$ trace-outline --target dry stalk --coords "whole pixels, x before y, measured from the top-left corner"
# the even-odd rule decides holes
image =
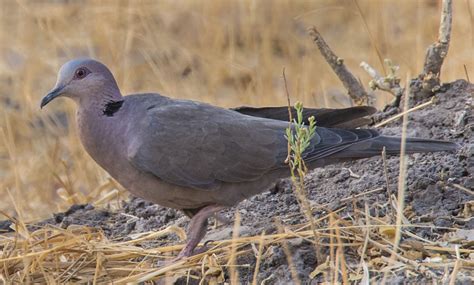
[[[362,267],[363,269],[364,260],[366,256],[366,252],[369,241],[370,235],[370,216],[369,207],[367,203],[366,202],[364,206],[365,218],[365,223],[366,225],[364,242],[363,247],[361,252],[361,256],[359,265],[356,271],[356,274],[360,274],[359,273]]]
[[[471,83],[469,75],[466,64],[463,64],[463,67],[467,82],[470,83]]]
[[[238,273],[235,268],[236,262],[236,258],[237,246],[235,242],[238,238],[239,234],[241,217],[240,218],[240,214],[237,209],[235,215],[235,220],[233,229],[232,238],[232,242],[231,246],[229,262],[228,263],[230,276],[230,280],[231,284],[238,284]]]
[[[333,268],[333,272],[332,276],[333,276],[331,284],[338,284],[339,265],[339,257],[340,259],[339,249],[336,249],[335,259]]]
[[[291,107],[291,102],[288,88],[285,70],[285,68],[283,68],[282,73],[283,81],[284,79],[285,92],[287,100],[287,104],[289,117],[288,124],[288,128],[292,128],[291,127],[293,120],[292,112]],[[291,151],[291,147],[289,143],[288,142],[287,148],[288,146],[287,153],[288,153],[285,163],[289,163]]]
[[[330,237],[329,242],[329,251],[330,255],[329,256],[330,260],[331,268],[336,268],[337,264],[335,254],[334,229],[333,229],[335,222],[333,213],[330,213],[329,218],[329,224],[331,229],[329,231]],[[337,281],[337,275],[335,276],[331,274],[328,276],[332,279],[330,280],[331,284],[335,284]],[[334,271],[338,272],[335,270],[334,270]]]
[[[344,250],[341,235],[340,229],[338,224],[338,220],[336,218],[335,226],[335,230],[337,242],[339,261],[340,259],[341,272],[343,283],[344,284],[349,284],[348,277],[347,268],[345,260]]]
[[[384,74],[386,74],[385,68],[384,68],[382,59],[382,55],[374,38],[370,30],[365,16],[357,1],[358,0],[353,0],[353,1],[355,5],[364,24],[364,26],[371,42],[371,43],[375,50],[380,63],[383,69]]]
[[[474,191],[472,190],[470,190],[463,186],[455,183],[452,183],[448,184],[459,190],[463,191],[469,195],[470,195],[474,196]]]
[[[395,235],[393,243],[393,252],[391,253],[390,260],[389,264],[386,266],[391,266],[395,262],[397,249],[398,250],[401,238],[403,217],[403,212],[405,203],[406,181],[407,160],[406,155],[406,137],[408,122],[408,113],[404,112],[403,118],[401,139],[400,162],[398,188],[397,198],[398,198],[397,204],[396,227]],[[404,105],[404,110],[408,110],[408,105],[410,92],[410,88],[407,87],[405,96]],[[384,284],[387,276],[385,273],[382,283]],[[407,75],[407,84],[409,81],[411,76]]]
[[[389,185],[389,183],[388,168],[386,152],[386,148],[384,147],[383,146],[382,154],[382,158],[384,174],[385,178],[386,186],[387,198],[388,196],[390,201],[391,193]]]
[[[377,124],[374,127],[378,128],[379,127],[383,126],[400,118],[407,114],[433,104],[434,100],[434,97],[432,97],[432,99],[424,103],[418,105],[412,108],[402,112]]]
[[[298,277],[298,274],[294,265],[292,258],[291,253],[289,249],[288,244],[286,240],[282,240],[281,243],[282,246],[287,259],[288,265],[290,269],[291,274],[293,281],[296,285],[300,285],[301,283]],[[279,233],[283,233],[285,232],[283,227],[280,221],[277,219],[275,222],[277,226],[278,230]]]
[[[254,272],[253,276],[252,285],[257,285],[257,279],[261,261],[263,250],[265,243],[265,238],[264,240],[265,232],[262,232],[261,236],[260,236],[258,252],[256,259],[256,263]]]
[[[369,194],[374,194],[372,193],[378,192],[383,190],[382,186],[381,188],[378,188],[364,192],[354,195],[344,198],[339,201],[344,202],[348,202],[354,199],[360,198],[365,196]]]
[[[456,277],[459,270],[462,265],[462,261],[460,257],[459,250],[459,245],[457,245],[455,246],[456,252],[456,256],[457,258],[450,278],[449,285],[455,285],[456,283]]]

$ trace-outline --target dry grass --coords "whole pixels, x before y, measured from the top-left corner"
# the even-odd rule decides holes
[[[123,92],[154,91],[173,97],[201,100],[223,106],[250,105],[286,105],[286,97],[281,78],[282,67],[286,68],[292,100],[305,102],[305,106],[346,106],[350,103],[336,77],[318,53],[306,33],[306,26],[316,25],[327,41],[364,83],[371,79],[357,67],[363,59],[379,70],[383,69],[381,58],[389,58],[401,67],[400,74],[418,74],[422,67],[425,48],[437,37],[440,4],[436,1],[357,1],[359,8],[351,1],[179,1],[41,1],[12,0],[0,2],[0,175],[0,208],[7,215],[16,217],[20,222],[37,220],[77,203],[93,202],[115,204],[127,194],[103,172],[84,152],[77,138],[73,123],[64,128],[64,121],[74,122],[74,107],[71,102],[58,102],[47,111],[39,112],[39,100],[53,85],[58,68],[65,60],[80,56],[92,56],[105,62],[113,71]],[[314,235],[307,225],[299,225],[279,234],[237,238],[232,241],[219,241],[213,251],[193,257],[188,264],[179,263],[156,270],[150,269],[155,257],[177,250],[179,245],[148,250],[136,246],[135,240],[125,243],[110,241],[98,230],[85,228],[56,229],[48,228],[28,232],[20,226],[15,237],[1,236],[0,277],[16,272],[9,280],[47,283],[74,281],[108,282],[113,281],[132,282],[167,275],[188,274],[191,267],[218,282],[232,251],[231,259],[250,250],[243,245],[255,244],[259,258],[264,258],[269,245],[290,238],[311,239]],[[365,272],[376,272],[389,262],[380,252],[396,255],[396,262],[391,268],[408,270],[414,274],[444,266],[461,271],[473,266],[451,248],[437,246],[419,238],[419,244],[428,256],[443,256],[442,261],[416,265],[405,254],[418,250],[402,244],[397,252],[390,250],[390,241],[379,232],[391,232],[390,223],[381,221],[362,210],[357,221],[352,223],[334,216],[337,225],[318,230],[319,235],[330,239],[333,252],[327,266],[314,274],[325,274],[328,281],[335,281],[334,268],[349,267],[341,280],[365,280]],[[452,41],[441,79],[445,81],[474,76],[474,1],[454,1],[454,17]],[[357,264],[346,264],[341,247],[358,247],[370,258]],[[377,93],[377,107],[391,101],[390,95]],[[405,224],[401,229],[401,235],[411,235]],[[156,238],[157,234],[150,233],[140,239]],[[474,252],[463,250],[464,255]],[[331,224],[327,215],[325,223]]]
[[[224,267],[249,266],[232,262],[238,256],[252,253],[252,248],[260,248],[253,252],[257,258],[267,258],[271,252],[271,245],[283,244],[292,239],[303,239],[314,242],[314,233],[308,224],[281,227],[281,231],[277,234],[248,237],[238,237],[211,243],[212,248],[205,253],[199,254],[185,261],[169,264],[156,268],[156,259],[172,259],[170,253],[181,249],[182,245],[166,246],[150,249],[145,249],[139,246],[141,242],[157,238],[172,232],[182,235],[182,230],[178,228],[169,228],[159,232],[148,232],[124,242],[108,240],[100,230],[84,227],[71,227],[64,229],[49,227],[27,233],[23,230],[18,230],[16,236],[0,237],[0,246],[3,250],[0,260],[0,274],[8,282],[27,283],[99,282],[135,283],[165,277],[170,281],[182,276],[187,276],[194,279],[204,278],[208,282],[222,282]],[[468,245],[463,243],[455,247],[449,246],[441,246],[418,237],[409,231],[415,227],[430,227],[430,225],[402,225],[401,234],[410,238],[410,242],[402,243],[397,251],[392,250],[393,238],[396,230],[394,225],[378,218],[370,216],[366,210],[357,213],[361,217],[354,223],[350,218],[342,219],[333,212],[317,221],[330,226],[317,230],[320,236],[331,243],[320,242],[320,245],[332,248],[336,252],[326,262],[317,267],[311,275],[325,274],[330,281],[343,280],[362,282],[364,275],[360,268],[370,273],[371,277],[394,271],[403,271],[414,276],[422,274],[436,276],[432,271],[444,268],[450,272],[456,265],[459,272],[466,273],[474,269],[474,262],[462,257],[474,253],[474,249],[459,249]],[[343,248],[353,248],[362,254],[360,263],[344,258]],[[426,257],[423,262],[414,261],[422,256]],[[387,256],[391,254],[396,257],[394,262]],[[385,218],[395,219],[395,210],[393,215]],[[341,274],[336,267],[344,268]]]

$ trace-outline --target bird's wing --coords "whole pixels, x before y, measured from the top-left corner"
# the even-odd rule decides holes
[[[287,155],[287,142],[284,136],[287,123],[281,121],[265,119],[242,115],[236,112],[190,101],[178,101],[179,103],[153,108],[148,111],[144,124],[138,136],[129,147],[128,156],[131,163],[140,170],[148,172],[170,183],[198,189],[213,190],[222,182],[234,183],[245,182],[256,180],[271,171],[279,168],[288,167],[284,162]],[[370,131],[359,130],[355,131],[318,128],[309,148],[304,154],[304,158],[310,161],[325,157],[345,148],[355,142],[373,137],[374,133]]]
[[[178,101],[178,103],[152,109],[148,111],[143,129],[135,142],[129,146],[128,157],[132,164],[140,170],[152,173],[163,180],[174,184],[201,189],[212,189],[221,182],[240,182],[256,180],[269,171],[284,164],[287,148],[284,134],[286,125],[284,122],[267,120],[242,115],[236,112],[190,101]]]
[[[314,116],[318,126],[329,128],[357,128],[369,124],[371,120],[365,117],[371,115],[377,111],[374,107],[366,106],[358,106],[341,109],[323,109],[305,108],[303,111],[303,117],[306,122],[310,116]],[[289,121],[288,107],[264,107],[260,108],[243,106],[232,109],[240,113],[252,116],[272,119],[276,120]],[[296,110],[291,107],[293,119],[296,117]]]

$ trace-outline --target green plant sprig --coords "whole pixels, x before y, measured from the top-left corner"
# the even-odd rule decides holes
[[[307,168],[304,162],[303,155],[304,151],[310,146],[312,138],[314,137],[316,129],[316,122],[314,116],[308,117],[309,126],[306,126],[303,116],[303,104],[300,102],[296,102],[294,108],[296,109],[297,117],[293,120],[292,124],[286,129],[286,133],[285,137],[289,143],[289,147],[288,162],[292,171],[293,172],[297,171],[299,175],[303,175],[307,172]]]
[[[304,178],[308,170],[303,159],[303,154],[310,145],[312,139],[315,135],[316,129],[316,122],[314,116],[308,117],[309,126],[305,124],[303,116],[303,104],[300,102],[296,102],[294,106],[296,110],[296,118],[291,122],[286,130],[285,138],[288,140],[288,154],[286,162],[289,163],[292,182],[293,183],[298,201],[301,206],[302,211],[309,223],[314,235],[316,254],[319,260],[322,257],[318,242],[320,238],[319,234],[316,230],[316,226],[311,207],[306,195],[304,182]]]

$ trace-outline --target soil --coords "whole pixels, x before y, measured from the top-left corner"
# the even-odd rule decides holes
[[[470,190],[474,189],[474,143],[473,139],[474,119],[472,112],[474,85],[461,80],[443,85],[436,95],[435,103],[409,114],[408,136],[455,141],[463,147],[455,153],[434,153],[410,155],[408,159],[406,202],[405,207],[410,223],[427,223],[437,227],[412,228],[411,233],[431,241],[440,241],[449,228],[474,230],[474,217],[463,217],[466,203],[474,200],[472,195],[452,185],[457,184]],[[354,207],[361,209],[368,203],[371,216],[382,218],[394,211],[387,204],[389,193],[396,195],[398,187],[399,157],[387,157],[387,180],[385,176],[382,157],[375,157],[351,162],[337,164],[310,172],[306,178],[307,196],[314,206],[326,206],[315,211],[316,218],[324,216],[330,210],[345,209],[338,213],[340,217],[351,217],[354,213]],[[131,234],[160,229],[170,225],[187,226],[188,220],[181,212],[156,205],[137,198],[125,201],[119,211],[97,209],[90,205],[75,205],[66,212],[58,214],[38,225],[51,224],[63,227],[74,224],[101,228],[109,237],[116,240],[127,239]],[[285,225],[303,223],[304,219],[294,194],[289,179],[279,181],[276,191],[263,193],[241,203],[236,207],[242,216],[241,236],[259,235],[264,231],[268,233],[277,232],[273,220],[278,217]],[[262,262],[258,280],[266,280],[266,284],[284,284],[293,282],[283,247],[276,245]],[[317,260],[312,245],[305,241],[297,239],[288,243],[299,279],[305,284],[323,282],[322,275],[312,280],[307,276],[322,262]],[[390,283],[397,284],[427,282],[432,283],[431,277],[421,274],[416,277],[402,272],[389,278]],[[240,278],[243,283],[251,282],[255,260],[253,253],[239,258],[238,263],[251,265],[247,268],[240,269]],[[216,240],[231,238],[233,223],[210,229],[204,240]],[[380,128],[382,134],[401,135],[401,119]],[[181,242],[176,236],[172,235],[142,246],[150,247]],[[378,188],[382,189],[355,199],[342,199]],[[458,280],[459,284],[469,284],[472,277],[461,274]],[[356,252],[347,250],[348,262],[360,259]],[[221,212],[231,219],[236,208]],[[436,273],[441,281],[444,270]],[[375,117],[381,120],[385,115],[380,113]],[[177,279],[178,284],[186,280]]]

